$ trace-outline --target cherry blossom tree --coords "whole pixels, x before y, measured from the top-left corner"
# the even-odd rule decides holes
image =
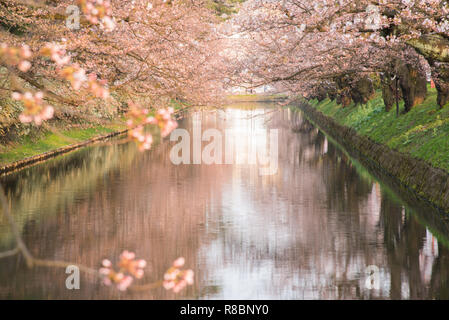
[[[440,1],[338,1],[323,0],[313,1],[289,0],[282,1],[252,0],[245,3],[237,16],[224,29],[235,36],[229,37],[229,47],[235,46],[235,41],[246,48],[246,58],[242,58],[238,69],[256,79],[255,85],[266,83],[279,83],[284,89],[307,96],[329,82],[335,84],[335,80],[343,76],[349,76],[354,84],[369,73],[387,73],[397,75],[400,64],[415,68],[423,79],[430,68],[438,90],[438,104],[443,107],[447,101],[446,59],[448,31],[448,4]],[[409,108],[417,103],[419,99],[415,101],[405,102]],[[407,91],[405,84],[401,84],[403,91]],[[234,74],[237,78],[241,76],[238,72]],[[402,79],[406,75],[402,72]]]
[[[67,115],[90,119],[95,114],[92,109],[126,104],[128,111],[126,115],[130,138],[136,141],[141,151],[151,149],[152,137],[143,130],[144,125],[158,126],[162,137],[167,136],[178,124],[171,118],[175,110],[169,106],[171,101],[176,100],[181,103],[201,104],[213,101],[220,91],[222,72],[220,65],[221,58],[217,56],[212,48],[219,49],[220,40],[214,31],[214,23],[218,21],[217,8],[201,1],[147,1],[139,0],[111,2],[107,0],[50,1],[28,0],[5,0],[0,3],[0,31],[2,38],[0,49],[0,97],[12,99],[21,103],[21,112],[18,118],[22,123],[39,126],[46,120]],[[116,265],[107,259],[102,261],[102,266],[99,270],[84,266],[79,266],[82,271],[102,279],[104,285],[115,285],[118,290],[149,290],[160,286],[177,293],[187,286],[193,284],[193,270],[182,270],[185,263],[184,257],[178,258],[163,276],[163,280],[145,285],[133,285],[134,280],[143,278],[146,261],[135,257],[134,252],[124,251]],[[16,247],[0,254],[0,258],[21,254],[29,267],[66,267],[72,263],[62,261],[48,261],[33,257],[22,240],[8,206],[3,190],[0,185],[0,205],[15,235]]]
[[[1,95],[22,102],[23,110],[19,118],[21,122],[38,125],[54,116],[58,118],[77,117],[91,120],[99,114],[115,114],[123,108],[128,109],[131,117],[138,107],[149,113],[161,108],[170,112],[145,124],[159,125],[163,136],[176,127],[166,116],[174,113],[167,108],[173,100],[183,104],[206,104],[217,99],[221,88],[221,69],[213,48],[219,48],[219,40],[214,32],[214,24],[220,19],[206,1],[169,1],[125,0],[112,3],[107,0],[59,0],[48,2],[37,0],[18,1],[7,0],[0,3],[0,20],[2,39],[0,50],[0,63]],[[151,144],[150,137],[142,136],[140,127],[129,135],[148,149]],[[130,121],[130,125],[142,125]]]

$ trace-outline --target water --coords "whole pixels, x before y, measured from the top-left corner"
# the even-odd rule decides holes
[[[279,157],[277,175],[261,176],[258,165],[247,163],[229,165],[172,165],[169,156],[173,143],[166,142],[145,153],[139,153],[134,145],[110,142],[82,149],[2,178],[11,206],[23,237],[34,256],[51,260],[62,260],[97,268],[103,258],[115,259],[125,248],[133,251],[150,263],[141,284],[158,280],[176,257],[185,256],[187,266],[195,271],[195,284],[177,296],[160,288],[152,291],[119,293],[82,273],[80,290],[67,290],[65,286],[66,275],[63,269],[37,268],[27,269],[22,258],[18,256],[0,260],[0,298],[75,299],[376,299],[449,299],[449,252],[447,248],[447,221],[439,218],[437,214],[416,199],[404,198],[384,181],[377,180],[298,113],[274,109],[272,105],[258,103],[221,110],[198,110],[180,122],[180,127],[188,130],[214,128],[238,135],[233,139],[238,157],[244,160],[255,147],[267,144],[269,129],[279,129]],[[13,237],[3,216],[0,220],[0,250],[13,248]],[[375,277],[367,277],[372,269]]]

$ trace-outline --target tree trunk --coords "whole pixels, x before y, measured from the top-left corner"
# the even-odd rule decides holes
[[[423,71],[420,70],[413,65],[409,63],[405,63],[401,61],[397,61],[396,69],[396,73],[399,78],[399,85],[402,92],[402,96],[404,100],[405,112],[409,112],[411,108],[421,103],[425,100],[427,93],[427,83],[426,76]]]
[[[438,94],[437,101],[440,108],[448,105],[449,99],[449,39],[443,35],[435,34],[430,35],[424,35],[419,38],[409,40],[407,43],[414,48],[427,59],[431,67],[432,75]]]
[[[375,93],[374,88],[372,81],[372,80],[367,77],[364,77],[359,80],[355,82],[351,88],[351,92],[350,92],[352,100],[353,100],[356,105],[361,104],[365,104],[370,100],[372,99]]]
[[[395,75],[389,72],[386,72],[381,75],[381,81],[382,95],[386,111],[390,111],[394,104],[396,99],[396,81],[391,79],[393,79]],[[399,91],[399,95],[398,99],[403,99]]]

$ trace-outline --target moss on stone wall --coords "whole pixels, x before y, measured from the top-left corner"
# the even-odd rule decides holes
[[[356,154],[358,158],[364,160],[361,162],[369,167],[375,167],[382,170],[386,174],[396,179],[404,187],[411,189],[419,197],[428,201],[437,207],[449,213],[449,171],[434,167],[432,164],[425,160],[417,157],[408,152],[401,152],[390,147],[388,143],[376,141],[371,137],[364,134],[360,125],[351,127],[341,124],[342,118],[331,112],[329,106],[324,113],[319,110],[324,106],[316,103],[314,107],[311,104],[302,102],[299,106],[311,120],[317,123],[321,128],[335,139],[346,148]],[[370,113],[366,113],[365,120],[371,123],[372,128],[376,126],[376,122],[374,118]],[[385,113],[383,105],[379,105],[375,110]],[[401,130],[397,130],[399,135]],[[346,119],[350,114],[348,113]]]

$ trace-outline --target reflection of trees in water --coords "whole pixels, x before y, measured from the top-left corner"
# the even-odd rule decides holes
[[[448,268],[449,260],[449,252],[448,248],[442,245],[438,245],[438,255],[433,265],[432,272],[432,276],[428,290],[429,294],[427,298],[432,299],[442,299],[446,300],[449,299],[449,272]]]
[[[116,258],[125,249],[135,250],[138,257],[145,258],[149,263],[149,269],[143,282],[160,279],[167,268],[179,256],[184,256],[189,267],[195,269],[197,249],[200,244],[199,235],[204,225],[204,214],[207,202],[211,197],[218,199],[220,195],[220,186],[227,176],[224,172],[212,167],[174,166],[168,160],[169,144],[158,145],[151,153],[134,154],[135,148],[120,146],[123,150],[111,150],[116,156],[114,164],[102,148],[94,148],[80,159],[75,155],[73,166],[61,166],[60,175],[50,173],[52,169],[43,167],[20,180],[15,182],[16,187],[30,182],[35,183],[34,187],[22,192],[10,188],[9,195],[16,194],[12,204],[28,201],[33,210],[33,218],[24,222],[22,230],[25,241],[34,255],[52,260],[67,260],[96,268],[104,257]],[[70,291],[65,288],[66,274],[61,270],[37,269],[27,270],[23,264],[13,258],[0,261],[0,295],[4,297],[75,298],[118,298],[118,291],[102,287],[94,281],[90,282],[83,278],[80,291]],[[153,292],[127,295],[123,297],[146,298],[175,298],[172,294],[161,289]],[[50,176],[52,180],[46,185],[38,183]],[[196,288],[189,288],[186,295],[195,295]],[[104,168],[106,161],[110,166]]]
[[[223,199],[235,201],[222,209],[225,224],[219,233],[218,238],[203,250],[220,253],[211,255],[208,270],[214,270],[209,277],[232,293],[232,284],[223,283],[226,279],[236,281],[251,281],[250,287],[261,296],[268,291],[273,297],[297,298],[306,297],[343,298],[362,297],[360,274],[366,266],[381,259],[383,252],[379,250],[372,252],[371,244],[378,241],[377,221],[372,221],[371,217],[362,214],[366,207],[379,213],[374,203],[373,185],[358,177],[356,172],[343,163],[333,163],[334,159],[326,153],[336,154],[323,135],[315,129],[299,134],[294,132],[288,127],[289,115],[284,113],[275,113],[267,127],[282,128],[279,133],[279,152],[280,156],[279,175],[271,177],[260,177],[257,173],[257,168],[233,169],[233,190],[239,196],[224,194]],[[327,174],[335,174],[330,179],[351,179],[342,184],[343,191],[327,187],[323,177]],[[235,279],[235,275],[246,275],[249,279]],[[360,184],[359,191],[351,183]],[[219,292],[211,297],[222,297]],[[265,274],[270,274],[272,278],[266,278]],[[245,214],[237,214],[238,209]]]
[[[432,252],[430,258],[426,261],[423,245],[430,235],[432,241],[436,241],[430,233],[426,232],[426,228],[418,222],[414,214],[410,212],[402,206],[393,201],[389,195],[382,191],[380,195],[380,212],[376,230],[368,230],[360,220],[366,208],[366,202],[374,190],[372,182],[361,176],[346,157],[331,144],[329,144],[325,155],[317,151],[316,164],[321,163],[325,188],[326,202],[327,206],[338,213],[339,217],[337,221],[339,225],[338,230],[345,230],[349,234],[356,232],[363,236],[348,244],[351,249],[359,248],[367,262],[374,251],[369,239],[362,240],[374,231],[377,235],[382,232],[385,245],[386,264],[390,273],[390,290],[389,297],[393,299],[404,298],[404,283],[408,292],[405,297],[415,299],[443,297],[448,295],[449,285],[447,280],[449,272],[447,268],[441,268],[442,262],[448,260],[448,250],[442,243],[438,243],[436,253]],[[320,134],[308,145],[322,151],[324,135]],[[432,265],[429,283],[424,283],[425,263],[420,264],[420,260],[426,262],[430,261]],[[300,124],[295,116],[293,128],[308,128],[309,124]],[[358,296],[362,296],[357,282],[353,282],[349,287],[354,286]],[[350,297],[354,291],[349,288],[342,289],[348,292],[339,297]],[[346,253],[347,260],[354,256],[354,252]],[[347,286],[347,282],[343,281],[343,287]],[[327,219],[333,219],[332,214]],[[340,284],[338,290],[342,290]]]
[[[126,166],[133,161],[137,152],[136,147],[129,145],[98,146],[82,149],[65,156],[58,157],[36,166],[31,167],[2,178],[6,194],[11,200],[12,213],[20,226],[40,219],[54,212],[60,207],[76,201],[78,196],[82,195],[94,190],[103,184],[106,175],[110,176],[122,166]],[[6,221],[1,221],[0,230],[0,242],[2,246],[10,245],[11,237]]]
[[[324,275],[322,281],[326,281],[321,287],[320,298],[340,298],[363,297],[360,278],[365,267],[382,258],[382,253],[377,250],[373,251],[370,244],[377,241],[379,232],[376,227],[376,208],[375,203],[377,199],[376,191],[371,182],[360,176],[354,168],[346,161],[344,154],[340,153],[332,144],[328,142],[325,136],[315,128],[301,114],[292,116],[294,130],[288,131],[287,135],[293,134],[297,161],[303,169],[292,180],[301,179],[306,187],[302,192],[310,192],[308,198],[313,199],[314,206],[307,211],[302,213],[306,218],[300,223],[307,225],[301,229],[312,230],[306,239],[300,245],[304,247],[314,247],[313,253],[305,259],[304,271],[311,270],[317,274]]]
[[[438,243],[436,251],[429,257],[425,256],[424,248],[425,240],[429,234],[426,230],[414,217],[408,210],[390,201],[386,201],[384,196],[381,206],[381,226],[384,231],[384,242],[387,249],[387,256],[390,268],[391,282],[391,299],[397,299],[404,298],[403,289],[403,279],[405,278],[409,290],[408,294],[410,299],[433,299],[435,298],[444,299],[448,297],[449,284],[447,280],[449,275],[449,271],[447,267],[441,268],[441,261],[448,262],[448,250],[442,243]],[[426,258],[430,258],[431,268],[430,278],[427,283],[425,279]],[[432,238],[432,242],[437,240]]]
[[[410,212],[391,198],[378,184],[360,174],[349,160],[299,113],[282,111],[268,114],[267,128],[279,128],[279,175],[260,177],[256,166],[226,166],[172,165],[169,159],[170,143],[159,144],[149,153],[139,154],[131,144],[89,148],[5,178],[12,206],[21,225],[23,237],[34,255],[49,259],[67,260],[95,267],[105,257],[117,257],[123,249],[135,250],[138,256],[150,261],[144,282],[159,279],[175,257],[184,256],[197,275],[195,285],[185,292],[187,297],[198,297],[215,285],[211,294],[221,292],[219,279],[228,279],[229,273],[255,276],[238,283],[243,291],[247,287],[259,288],[259,292],[270,292],[273,297],[354,298],[382,297],[401,298],[448,298],[448,250],[438,242],[437,254],[426,250],[429,234]],[[15,257],[0,261],[0,297],[69,298],[119,298],[118,292],[82,277],[80,292],[66,290],[64,284],[67,275],[61,270],[36,269],[26,270],[20,258]],[[229,114],[205,112],[202,116],[202,128],[247,126],[249,135],[256,126],[264,125],[264,117],[235,120]],[[369,292],[364,288],[365,268],[369,265],[377,265],[384,271],[380,292]],[[124,298],[175,298],[171,293],[156,289],[154,293],[128,294]],[[1,223],[0,232],[3,246],[8,247],[7,227]],[[194,118],[187,118],[180,124],[184,127],[192,129]],[[429,278],[424,270],[430,270]]]

